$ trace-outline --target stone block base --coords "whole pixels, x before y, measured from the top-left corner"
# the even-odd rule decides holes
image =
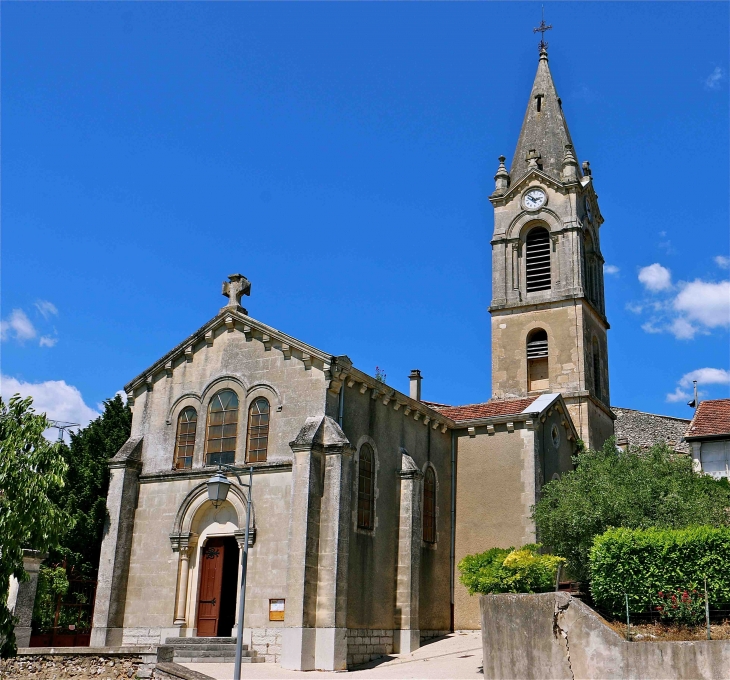
[[[392,653],[394,641],[393,630],[383,629],[347,629],[347,667],[364,663]]]

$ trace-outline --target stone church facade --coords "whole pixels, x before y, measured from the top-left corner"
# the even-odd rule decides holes
[[[481,404],[454,406],[422,401],[420,371],[412,371],[408,395],[355,368],[348,357],[331,355],[252,318],[240,304],[251,283],[236,273],[222,287],[228,302],[212,319],[124,387],[133,410],[132,436],[110,463],[109,520],[103,540],[91,646],[159,643],[169,637],[227,636],[234,632],[246,496],[234,481],[227,501],[217,509],[208,501],[206,483],[219,462],[253,469],[252,511],[244,628],[246,643],[289,670],[340,670],[387,653],[413,651],[425,639],[450,630],[479,627],[477,603],[458,582],[457,563],[465,554],[537,540],[530,513],[544,483],[570,470],[579,439],[594,447],[613,434],[599,232],[602,219],[587,162],[579,167],[543,49],[511,170],[501,159],[491,200],[494,206],[492,330],[493,350],[492,399]]]

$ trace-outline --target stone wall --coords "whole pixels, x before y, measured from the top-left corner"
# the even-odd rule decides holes
[[[97,656],[81,655],[77,656],[41,655],[22,655],[13,658],[0,660],[0,677],[4,680],[25,680],[30,677],[36,680],[55,680],[59,678],[75,678],[79,680],[128,680],[132,678],[152,678],[154,664],[143,664],[140,656]]]
[[[393,652],[393,630],[383,629],[347,629],[347,665],[350,666],[365,663]]]
[[[282,635],[282,628],[262,628],[252,630],[250,648],[261,656],[265,657],[267,663],[278,663],[281,655]]]
[[[565,680],[597,678],[606,680],[730,680],[730,641],[654,642],[628,642],[610,628],[598,614],[582,602],[565,593],[545,593],[541,594],[514,594],[484,595],[480,597],[482,630],[484,680],[542,680],[546,678]]]
[[[687,419],[678,418],[653,414],[625,408],[613,407],[613,411],[617,417],[615,424],[615,434],[618,445],[622,445],[623,440],[627,440],[628,444],[646,449],[660,442],[665,442],[675,451],[683,453],[690,453],[690,448],[684,437],[691,421]]]

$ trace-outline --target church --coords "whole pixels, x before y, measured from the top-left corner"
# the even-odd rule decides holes
[[[454,630],[479,628],[478,601],[459,583],[456,565],[467,554],[537,540],[530,514],[544,483],[570,470],[579,440],[596,449],[613,433],[615,416],[610,407],[607,335],[600,230],[603,221],[588,161],[579,162],[550,70],[546,44],[541,42],[537,70],[511,166],[500,155],[491,202],[493,206],[491,331],[493,353],[491,399],[475,405],[447,405],[422,400],[420,370],[412,370],[408,395],[355,367],[346,355],[332,355],[250,316],[242,303],[252,284],[238,273],[222,284],[226,304],[207,322],[124,387],[133,412],[132,436],[110,462],[111,476],[92,631],[91,646],[159,644],[170,638],[219,637],[234,635],[248,493],[233,480],[227,500],[217,508],[208,500],[206,483],[220,463],[253,469],[244,642],[266,659],[293,670],[342,670],[385,654],[413,652],[424,640]]]

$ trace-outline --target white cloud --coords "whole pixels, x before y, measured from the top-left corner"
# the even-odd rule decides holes
[[[697,322],[709,328],[724,327],[730,327],[730,281],[706,282],[698,279],[692,282],[683,284],[681,290],[673,302],[674,309],[684,315],[688,320]]]
[[[48,336],[41,336],[38,344],[42,347],[52,347],[56,345],[58,341],[58,337]]]
[[[38,300],[35,302],[35,306],[44,318],[47,319],[51,316],[55,316],[58,315],[58,311],[55,305],[49,301],[43,300]]]
[[[33,396],[33,407],[36,413],[46,413],[49,419],[77,423],[84,427],[92,420],[98,417],[100,413],[86,405],[79,390],[75,387],[62,380],[31,383],[20,381],[12,377],[3,375],[0,379],[0,390],[3,400],[7,401],[16,393],[24,397]],[[55,440],[58,436],[55,430],[46,433],[49,439]]]
[[[21,342],[34,338],[36,335],[36,330],[32,323],[25,313],[22,309],[14,309],[6,320],[0,321],[0,336],[2,340],[6,340],[12,337]]]
[[[714,258],[715,263],[721,268],[726,269],[730,269],[730,257],[726,256],[719,255]]]
[[[712,90],[719,89],[721,83],[725,75],[724,70],[720,66],[716,66],[709,76],[705,79],[704,83],[706,88]]]
[[[711,368],[702,368],[691,372],[687,373],[678,381],[679,385],[686,388],[691,386],[694,380],[697,380],[698,384],[725,384],[730,385],[730,370]]]
[[[683,401],[688,401],[691,397],[690,393],[685,392],[678,386],[673,393],[668,393],[666,396],[666,401],[672,403]]]
[[[614,275],[618,274],[620,270],[618,266],[607,264],[609,265],[604,265],[604,273]]]
[[[730,370],[706,367],[698,369],[685,374],[679,380],[675,391],[666,395],[666,401],[672,403],[683,401],[689,401],[693,397],[692,393],[688,391],[693,385],[693,381],[697,381],[698,385],[717,384],[726,385],[730,385]],[[704,392],[698,392],[698,396],[703,396]]]
[[[676,317],[667,328],[677,339],[686,340],[693,339],[699,329],[693,325],[683,317]],[[657,332],[661,332],[661,328],[660,330]]]
[[[639,314],[643,311],[644,307],[641,304],[629,302],[625,306],[626,309],[631,312],[635,314]]]
[[[641,268],[638,277],[639,281],[651,292],[658,292],[671,288],[671,274],[669,270],[658,263]]]

